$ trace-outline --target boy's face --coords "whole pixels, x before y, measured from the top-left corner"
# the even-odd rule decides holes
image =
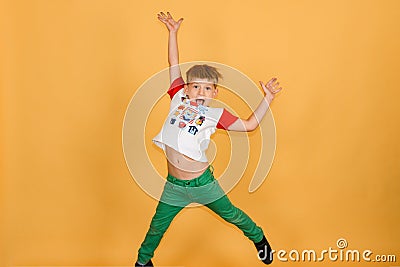
[[[184,91],[191,101],[193,101],[200,105],[207,106],[208,106],[212,99],[216,97],[218,93],[218,89],[216,87],[213,82],[212,82],[207,79],[200,79],[196,78],[194,79],[184,86]]]

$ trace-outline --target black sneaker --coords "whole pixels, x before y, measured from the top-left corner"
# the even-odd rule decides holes
[[[260,242],[256,243],[254,243],[258,252],[258,258],[263,262],[266,264],[271,264],[273,260],[273,256],[271,247],[268,242],[265,236],[263,236],[263,238]]]
[[[135,267],[153,267],[154,266],[151,260],[150,261],[143,265],[137,262],[135,263]]]

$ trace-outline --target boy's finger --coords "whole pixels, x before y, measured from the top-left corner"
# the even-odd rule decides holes
[[[277,79],[278,78],[273,78],[267,83],[270,84],[274,83]]]
[[[161,17],[158,17],[158,19],[164,23],[166,23],[166,19]]]

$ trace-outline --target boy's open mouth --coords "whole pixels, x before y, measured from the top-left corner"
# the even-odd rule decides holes
[[[204,105],[204,99],[196,99],[196,103],[199,105]]]

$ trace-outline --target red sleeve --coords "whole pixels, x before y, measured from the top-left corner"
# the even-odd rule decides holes
[[[225,109],[223,109],[223,112],[218,122],[216,127],[219,129],[222,129],[227,130],[228,127],[235,122],[238,118],[238,117],[232,114],[228,111]]]
[[[170,87],[167,92],[170,96],[171,100],[175,94],[181,89],[184,87],[185,83],[181,76],[180,78],[175,79],[170,86]]]

